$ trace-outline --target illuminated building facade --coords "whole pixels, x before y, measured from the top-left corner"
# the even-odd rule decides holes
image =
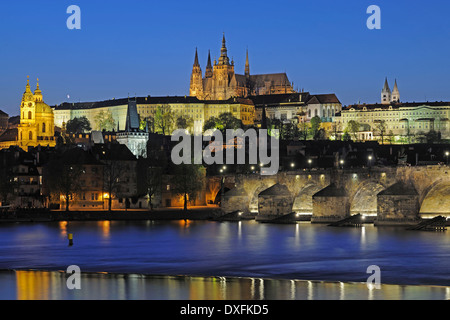
[[[440,133],[442,139],[446,139],[450,138],[450,102],[425,102],[421,103],[407,103],[379,104],[373,104],[351,105],[343,109],[341,113],[335,116],[334,120],[342,132],[351,120],[356,121],[361,127],[359,140],[380,140],[383,133],[385,141],[390,136],[396,141],[408,139],[433,131]],[[384,133],[380,132],[380,124],[384,123]]]
[[[182,96],[154,97],[149,96],[147,97],[138,97],[134,98],[139,119],[142,120],[155,117],[158,108],[169,107],[175,117],[182,116],[191,118],[193,121],[193,126],[190,131],[195,134],[202,133],[204,123],[211,117],[218,117],[221,113],[230,112],[235,117],[241,120],[244,125],[250,125],[254,123],[255,111],[254,104],[250,99],[238,98],[231,98],[227,100],[212,100],[206,101],[197,99],[196,97]],[[94,130],[99,130],[96,120],[101,112],[111,114],[118,132],[126,130],[129,98],[116,99],[97,102],[75,103],[64,103],[53,107],[55,116],[55,124],[60,127],[65,122],[78,117],[86,116]]]

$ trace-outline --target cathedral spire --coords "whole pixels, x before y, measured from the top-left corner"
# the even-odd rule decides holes
[[[396,79],[395,78],[395,83],[394,88],[392,92],[392,96],[391,98],[392,102],[400,102],[400,94],[398,88]]]
[[[383,89],[383,91],[390,92],[390,89],[388,83],[387,76],[385,79],[385,83]]]
[[[388,104],[391,102],[391,98],[392,94],[388,84],[387,76],[385,80],[384,86],[381,93],[381,103],[384,104]]]
[[[194,65],[192,66],[199,66],[198,56],[197,49],[196,47],[195,54]]]
[[[248,50],[247,48],[246,55],[245,71],[245,75],[248,76],[250,75],[249,58],[248,60]]]
[[[205,78],[211,78],[213,75],[211,60],[210,54],[210,50],[208,50],[208,57],[207,64],[205,72]]]
[[[221,50],[221,54],[219,58],[219,64],[221,65],[225,65],[223,64],[229,65],[229,59],[227,55],[227,50],[226,46],[225,33],[223,33],[222,45]]]

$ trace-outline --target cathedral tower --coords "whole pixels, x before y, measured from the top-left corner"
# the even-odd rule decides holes
[[[212,64],[211,63],[210,51],[208,51],[208,57],[207,64],[205,72],[205,78],[212,78],[213,74]]]
[[[190,82],[190,96],[195,96],[200,99],[203,99],[203,88],[202,73],[198,59],[198,56],[197,49],[196,47],[195,56],[192,72]]]
[[[396,103],[400,102],[400,95],[397,84],[397,82],[395,79],[395,83],[393,91],[392,90],[391,102],[395,102]]]
[[[390,104],[391,100],[391,95],[392,97],[391,91],[389,87],[387,77],[385,80],[385,83],[381,93],[381,103],[384,104]]]
[[[217,64],[214,65],[213,74],[213,95],[214,99],[221,100],[225,100],[229,98],[235,94],[234,89],[230,87],[230,81],[234,75],[234,63],[230,61],[229,57],[227,55],[227,51],[226,44],[225,35],[223,34],[221,53]]]

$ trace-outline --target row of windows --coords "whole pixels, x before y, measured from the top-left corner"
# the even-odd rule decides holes
[[[374,116],[394,116],[399,114],[399,112],[391,113],[384,113],[386,112],[376,113],[367,112],[355,111],[357,112],[347,113],[349,114],[343,113],[342,116],[344,117],[365,116],[369,116],[367,117]],[[441,114],[442,115],[446,114],[446,111],[441,111],[425,112],[421,111],[423,112],[402,112],[401,111],[400,116],[411,115],[417,115],[421,116],[426,115],[437,115]]]

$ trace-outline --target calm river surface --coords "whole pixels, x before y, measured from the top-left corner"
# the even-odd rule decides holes
[[[141,274],[153,275],[154,285],[161,289],[169,280],[177,282],[178,293],[163,294],[160,298],[192,298],[192,287],[182,289],[187,282],[193,283],[200,281],[203,286],[217,287],[218,292],[203,296],[195,290],[201,298],[223,297],[223,280],[241,276],[240,285],[249,287],[248,294],[232,296],[231,298],[261,298],[261,279],[271,279],[281,287],[287,286],[282,295],[273,298],[297,298],[304,293],[306,298],[318,281],[332,281],[336,299],[341,295],[344,283],[350,282],[363,283],[367,292],[366,280],[371,275],[366,272],[368,266],[376,265],[381,269],[381,284],[450,286],[450,232],[430,232],[408,231],[400,227],[376,227],[369,225],[362,228],[337,228],[307,223],[280,225],[254,222],[169,221],[116,222],[99,222],[21,223],[0,225],[0,269],[34,269],[46,272],[1,272],[0,277],[0,298],[13,299],[35,294],[24,289],[31,282],[41,281],[63,284],[64,274],[49,271],[66,270],[69,265],[77,265],[85,273],[99,272],[135,274],[124,278],[143,281]],[[436,298],[450,298],[450,288],[442,288]],[[90,286],[101,279],[85,275],[83,279],[89,279]],[[67,237],[69,233],[73,233],[74,245],[69,247]],[[55,297],[70,298],[77,297],[60,293]],[[95,298],[109,298],[105,293]],[[159,298],[154,296],[143,295],[142,298]],[[176,276],[187,275],[182,281]],[[226,280],[230,286],[234,280]],[[266,292],[266,297],[274,292]],[[55,298],[47,295],[43,298]]]

